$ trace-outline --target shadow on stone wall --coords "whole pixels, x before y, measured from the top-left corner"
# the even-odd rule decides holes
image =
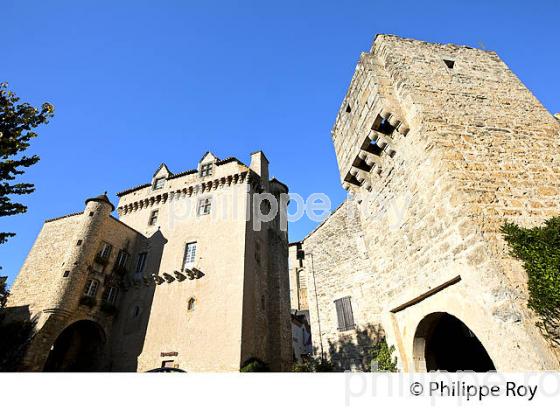
[[[20,370],[21,363],[29,344],[35,333],[35,329],[36,319],[32,318],[30,313],[29,306],[25,305],[26,306],[7,307],[0,309],[0,371],[5,372],[12,372]]]
[[[383,329],[379,326],[371,324],[361,328],[357,327],[354,332],[340,335],[337,341],[329,341],[328,351],[331,363],[334,371],[342,372],[347,370],[369,372],[371,369],[371,362],[375,351],[375,347],[385,336]]]

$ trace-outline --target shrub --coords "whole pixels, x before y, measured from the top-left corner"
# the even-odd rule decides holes
[[[560,304],[560,217],[555,217],[545,221],[543,226],[531,228],[522,228],[513,223],[507,223],[502,226],[501,230],[510,247],[511,255],[521,260],[528,277],[528,287],[529,295],[528,306],[538,314],[542,320],[541,326],[547,336],[553,337],[557,342],[560,337],[559,330]]]
[[[81,297],[79,303],[83,305],[88,306],[91,308],[95,306],[97,303],[95,297],[85,295]]]
[[[269,366],[264,362],[261,360],[257,358],[251,358],[247,360],[246,360],[241,367],[240,372],[269,372],[270,370]]]

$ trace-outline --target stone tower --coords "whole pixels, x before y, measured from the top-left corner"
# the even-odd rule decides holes
[[[110,214],[116,209],[105,195],[89,199],[83,212],[46,221],[14,284],[8,307],[7,320],[27,319],[35,322],[35,333],[27,349],[21,368],[25,370],[70,371],[144,371],[161,367],[178,367],[187,371],[238,371],[246,360],[255,358],[266,362],[273,370],[284,371],[290,369],[292,357],[289,302],[288,247],[286,217],[288,187],[274,178],[269,178],[267,157],[260,151],[252,154],[249,167],[235,158],[221,160],[211,153],[205,153],[195,169],[175,174],[162,163],[148,183],[119,193],[118,220]]]
[[[29,346],[21,366],[22,370],[70,371],[75,370],[99,370],[104,368],[109,351],[99,347],[108,342],[114,317],[110,313],[118,287],[115,272],[109,268],[117,256],[117,252],[112,252],[112,248],[133,254],[135,247],[142,237],[110,215],[114,208],[105,194],[86,200],[85,211],[46,221],[20,271],[11,291],[8,308],[8,320],[34,320],[36,332]],[[75,351],[54,349],[57,339],[62,345],[73,346]],[[78,350],[89,353],[80,355],[74,353]]]
[[[448,44],[434,44],[388,35],[377,35],[370,52],[362,54],[331,133],[343,186],[353,196],[303,242],[305,252],[314,255],[314,272],[306,260],[307,276],[314,276],[318,292],[309,292],[309,305],[313,327],[314,343],[335,357],[338,342],[370,327],[383,328],[389,343],[395,345],[400,367],[406,371],[470,368],[509,371],[559,369],[558,354],[535,325],[538,319],[527,307],[527,277],[519,262],[510,256],[499,229],[507,221],[531,227],[560,212],[560,124],[493,52]],[[359,358],[350,367],[361,367]]]

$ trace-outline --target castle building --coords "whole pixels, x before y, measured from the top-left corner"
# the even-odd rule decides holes
[[[203,155],[196,169],[174,174],[162,163],[148,183],[118,193],[118,219],[110,214],[116,209],[105,195],[87,199],[84,211],[46,221],[12,288],[7,311],[13,320],[29,318],[35,322],[35,332],[23,357],[21,369],[36,371],[143,371],[163,367],[174,367],[189,371],[238,371],[245,361],[256,358],[268,363],[272,370],[290,370],[292,359],[288,266],[288,246],[286,221],[287,201],[282,199],[288,192],[286,185],[268,175],[268,160],[262,152],[252,153],[249,167],[233,157],[222,161],[211,153]]]
[[[549,113],[494,52],[448,44],[435,44],[388,35],[377,35],[370,52],[362,53],[331,133],[342,183],[350,197],[302,242],[303,261],[315,354],[330,358],[339,369],[369,370],[371,345],[384,337],[394,347],[399,369],[406,371],[446,370],[513,371],[559,370],[559,349],[538,327],[539,318],[528,307],[527,276],[519,261],[512,257],[499,229],[507,220],[528,228],[560,213],[560,123]]]

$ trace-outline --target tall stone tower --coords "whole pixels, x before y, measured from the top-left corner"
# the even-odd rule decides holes
[[[275,178],[269,178],[267,157],[260,151],[252,154],[249,167],[233,157],[222,161],[211,153],[204,154],[195,169],[174,174],[162,163],[148,183],[119,193],[118,220],[110,214],[116,209],[105,195],[87,199],[85,211],[46,221],[14,284],[9,302],[7,320],[32,320],[35,328],[21,365],[21,370],[74,371],[144,371],[161,367],[177,367],[187,371],[238,371],[248,359],[259,359],[269,364],[272,370],[290,370],[292,358],[289,300],[287,219],[287,187]]]
[[[534,226],[560,213],[560,124],[493,52],[448,44],[434,44],[388,35],[378,35],[369,53],[362,54],[332,131],[341,182],[353,197],[303,242],[305,251],[314,255],[314,272],[307,271],[315,277],[320,301],[309,291],[312,320],[314,343],[333,346],[331,353],[336,355],[336,342],[370,325],[381,325],[390,343],[396,345],[400,367],[406,371],[468,369],[509,371],[559,369],[558,354],[536,327],[537,317],[527,307],[527,277],[519,262],[510,256],[499,229],[508,220],[524,226]]]
[[[249,167],[234,158],[221,160],[211,153],[206,153],[194,169],[174,175],[165,165],[160,166],[149,183],[119,193],[118,211],[122,222],[149,237],[158,233],[165,242],[161,255],[152,255],[148,249],[143,254],[147,264],[155,258],[158,262],[158,267],[148,271],[138,264],[133,270],[139,279],[146,273],[154,273],[159,284],[150,296],[140,296],[131,291],[124,302],[124,311],[139,316],[136,327],[127,322],[117,323],[113,332],[120,343],[115,349],[114,369],[125,368],[137,362],[138,370],[147,370],[164,365],[181,367],[189,371],[237,371],[247,359],[257,358],[269,363],[274,370],[288,370],[291,362],[291,346],[289,316],[289,290],[287,256],[287,228],[281,224],[285,219],[287,202],[280,199],[289,190],[275,178],[269,179],[268,160],[261,151],[252,154]],[[260,222],[255,219],[257,212],[264,216]]]

